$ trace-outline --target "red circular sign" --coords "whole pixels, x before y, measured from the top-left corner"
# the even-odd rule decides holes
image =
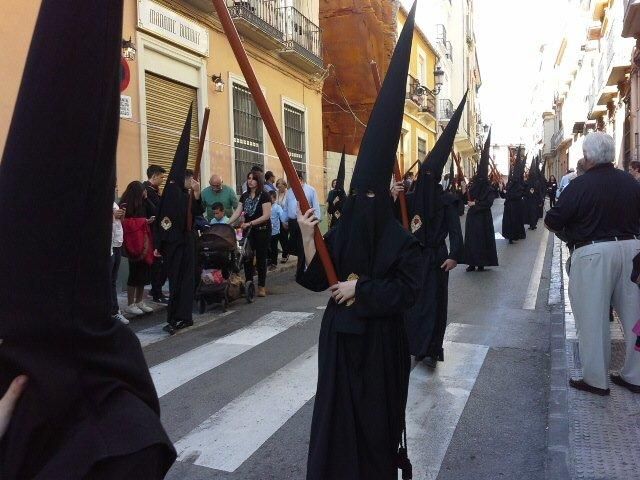
[[[130,69],[127,62],[124,58],[121,58],[120,75],[120,91],[123,92],[128,86],[130,82]]]

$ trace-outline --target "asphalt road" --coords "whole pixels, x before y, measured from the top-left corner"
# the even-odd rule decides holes
[[[132,322],[131,326],[143,342],[145,354],[160,396],[163,422],[180,455],[167,479],[267,480],[304,479],[310,424],[315,391],[317,343],[320,321],[328,294],[307,292],[293,282],[293,270],[270,276],[267,281],[268,297],[248,305],[241,299],[230,305],[226,315],[214,310],[196,318],[196,326],[169,339],[160,330],[164,318],[160,314]],[[416,480],[485,479],[542,479],[544,473],[549,367],[549,312],[546,305],[551,249],[550,238],[541,226],[514,246],[499,237],[496,241],[501,266],[484,272],[465,273],[463,265],[452,272],[450,280],[449,321],[445,347],[445,362],[433,373],[422,365],[413,365],[407,414],[409,449]],[[497,202],[493,210],[498,233],[503,202]]]

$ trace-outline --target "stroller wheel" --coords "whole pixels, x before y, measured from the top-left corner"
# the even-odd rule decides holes
[[[247,303],[253,303],[255,296],[255,284],[251,281],[245,283],[245,294]]]
[[[206,302],[204,298],[200,298],[199,302],[199,306],[198,310],[199,314],[204,314],[206,310]]]

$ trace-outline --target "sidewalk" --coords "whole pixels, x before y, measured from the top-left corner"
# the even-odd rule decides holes
[[[285,272],[295,270],[297,263],[297,257],[291,254],[287,263],[278,263],[277,267],[275,270],[267,272],[267,293],[269,290],[268,277]],[[149,290],[148,287],[145,291],[144,300],[149,307],[153,308],[154,311],[147,315],[154,315],[166,309],[166,305],[154,302],[149,294]],[[126,284],[124,290],[119,293],[118,297],[118,301],[121,311],[124,312],[124,309],[127,305],[127,299]],[[167,298],[169,297],[168,282],[163,289],[164,293]],[[129,319],[135,317],[130,315],[127,314],[123,315]],[[123,265],[121,269],[126,266],[126,259],[123,259]],[[244,275],[241,271],[241,275],[244,279]]]
[[[611,383],[611,396],[602,397],[573,389],[568,386],[569,377],[582,377],[576,328],[568,293],[568,276],[564,267],[570,251],[555,237],[554,242],[549,301],[552,322],[551,335],[551,372],[548,427],[548,454],[547,479],[623,480],[640,478],[640,396]],[[612,349],[611,370],[616,371],[620,368],[624,358],[625,349],[622,327],[616,318],[611,324]]]

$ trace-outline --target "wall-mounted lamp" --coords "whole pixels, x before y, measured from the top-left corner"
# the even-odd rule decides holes
[[[135,45],[132,41],[130,36],[129,40],[122,39],[122,57],[127,60],[131,61],[135,60],[137,50],[136,49]]]
[[[444,72],[440,66],[441,65],[437,65],[435,70],[434,73],[435,83],[435,87],[434,94],[437,95],[439,94],[444,83],[445,72]]]
[[[211,79],[215,86],[215,91],[219,93],[225,92],[224,91],[225,84],[220,73],[219,75],[212,75]]]

